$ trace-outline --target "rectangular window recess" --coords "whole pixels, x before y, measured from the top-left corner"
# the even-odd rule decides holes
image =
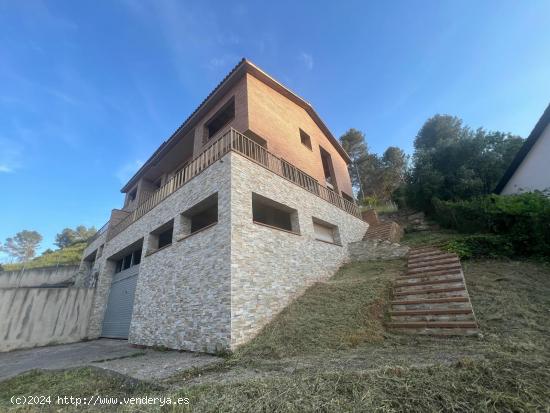
[[[299,227],[297,210],[255,193],[252,193],[252,209],[253,221],[264,225],[294,233],[299,233]]]
[[[233,96],[221,109],[220,108],[205,125],[206,135],[207,140],[211,139],[214,136],[235,117],[235,99]]]
[[[191,207],[180,215],[182,232],[180,239],[200,231],[218,222],[218,194],[214,193]]]

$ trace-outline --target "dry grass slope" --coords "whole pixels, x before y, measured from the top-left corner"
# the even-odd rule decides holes
[[[190,412],[396,412],[400,411],[423,412],[527,412],[550,411],[550,321],[548,315],[550,304],[550,268],[540,263],[499,260],[473,260],[464,263],[465,278],[484,338],[452,338],[414,337],[389,334],[383,328],[390,283],[404,266],[404,261],[361,263],[346,266],[328,282],[316,284],[284,311],[252,341],[227,359],[223,367],[198,370],[173,377],[164,383],[170,388],[159,389],[156,385],[128,383],[120,378],[105,376],[88,369],[78,369],[67,372],[32,373],[0,383],[0,409],[9,407],[9,396],[16,394],[58,394],[155,395],[191,398]],[[168,408],[133,406],[120,411],[182,411]],[[22,411],[35,411],[28,407]]]

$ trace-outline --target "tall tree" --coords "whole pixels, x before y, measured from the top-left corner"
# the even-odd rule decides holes
[[[386,201],[390,199],[393,192],[403,184],[405,175],[407,170],[408,157],[403,150],[397,147],[391,146],[386,149],[382,156],[383,174],[382,190],[383,192],[383,197]]]
[[[365,138],[365,134],[357,129],[351,128],[345,134],[340,137],[340,141],[343,147],[349,155],[352,161],[348,167],[353,186],[358,194],[360,198],[364,197],[364,193],[361,170],[368,155],[368,147]]]
[[[1,247],[2,250],[19,261],[22,262],[27,262],[36,255],[36,251],[39,245],[42,240],[42,236],[36,231],[23,230],[19,232],[13,237],[7,238],[5,243]]]
[[[61,232],[56,235],[55,239],[55,243],[59,248],[63,248],[68,246],[77,242],[81,242],[86,241],[94,235],[97,231],[93,226],[88,228],[83,225],[78,225],[74,230],[70,228],[64,228]]]
[[[493,190],[519,148],[523,141],[520,137],[500,132],[488,132],[481,128],[474,131],[463,124],[461,119],[447,115],[436,115],[425,122],[415,140],[415,150],[412,169],[408,177],[408,183],[406,188],[407,200],[410,206],[427,211],[432,210],[431,202],[433,197],[445,200],[459,200],[489,193]]]

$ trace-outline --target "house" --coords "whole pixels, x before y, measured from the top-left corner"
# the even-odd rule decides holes
[[[496,193],[505,195],[538,190],[541,191],[550,190],[550,173],[548,169],[548,162],[550,159],[550,105],[549,105],[520,149],[495,189]]]
[[[362,239],[368,227],[352,197],[352,187],[347,168],[349,157],[311,106],[248,60],[243,59],[208,96],[167,141],[162,144],[121,190],[125,195],[124,208],[112,210],[109,222],[99,231],[85,250],[80,269],[86,276],[81,282],[96,289],[90,315],[88,338],[109,337],[126,338],[133,344],[210,352],[231,349],[251,339],[268,322],[312,283],[328,279],[348,257],[348,244]]]

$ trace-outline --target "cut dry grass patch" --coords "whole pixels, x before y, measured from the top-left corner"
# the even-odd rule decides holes
[[[194,370],[172,378],[167,382],[181,390],[156,389],[149,385],[128,383],[87,369],[53,372],[30,373],[0,384],[0,410],[8,405],[5,399],[12,394],[80,394],[137,395],[152,394],[169,397],[189,397],[191,412],[437,412],[550,412],[550,318],[550,266],[538,263],[503,260],[472,260],[464,263],[465,276],[472,303],[484,337],[435,338],[389,334],[384,328],[391,281],[403,271],[404,261],[356,263],[345,266],[329,281],[315,284],[264,328],[256,338],[229,357],[224,365]],[[157,406],[124,407],[121,411],[183,411]]]
[[[464,360],[451,366],[434,366],[426,368],[413,368],[389,367],[366,373],[351,372],[310,374],[294,374],[284,378],[253,380],[227,385],[215,385],[201,386],[181,392],[180,395],[190,398],[190,404],[195,411],[206,412],[407,412],[516,412],[543,411],[550,401],[547,386],[550,376],[549,370],[540,364],[519,360],[502,360],[490,362]]]
[[[253,357],[270,358],[277,358],[345,349],[355,347],[365,342],[375,342],[383,339],[384,333],[383,318],[392,280],[399,275],[404,267],[403,259],[385,262],[369,262],[346,265],[331,280],[314,284],[305,293],[286,308],[251,341],[236,352],[235,357],[241,359]]]
[[[138,381],[122,375],[97,368],[78,368],[74,369],[51,371],[32,371],[13,378],[0,382],[0,411],[11,409],[21,412],[48,411],[56,412],[61,411],[98,411],[92,406],[61,406],[56,403],[58,397],[70,396],[84,398],[89,398],[93,396],[108,397],[141,397],[153,394],[160,389],[153,385]],[[38,406],[13,406],[10,401],[11,396],[31,396],[33,395],[51,396],[51,404]]]

